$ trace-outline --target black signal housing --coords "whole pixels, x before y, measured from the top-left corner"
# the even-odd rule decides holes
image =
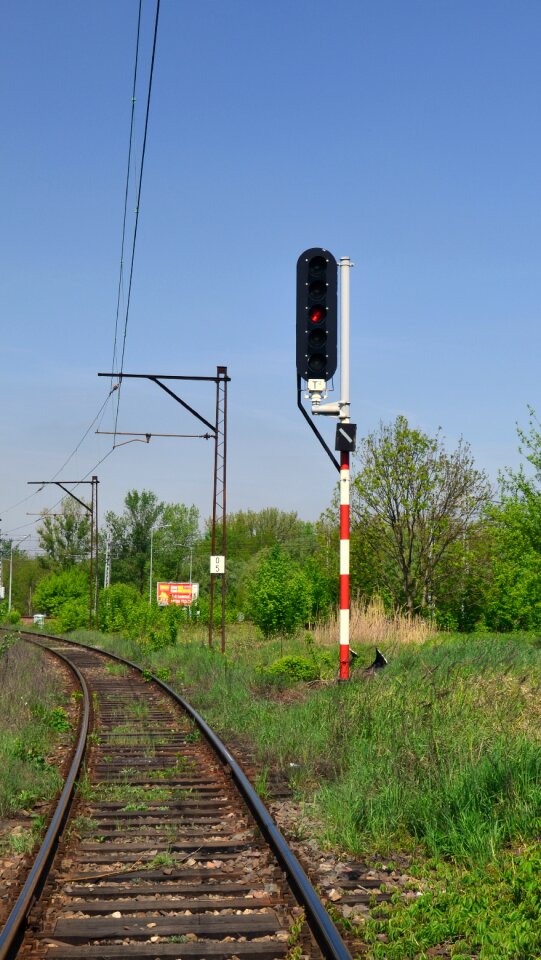
[[[297,262],[296,350],[296,360],[297,372],[303,379],[323,379],[328,382],[337,370],[337,262],[333,255],[323,248],[309,248],[300,255]]]

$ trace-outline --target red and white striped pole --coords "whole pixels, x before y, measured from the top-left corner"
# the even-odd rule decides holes
[[[340,649],[339,676],[340,681],[349,680],[350,644],[350,453],[342,451],[340,466],[340,607],[339,633]],[[340,303],[341,319],[340,362],[341,380],[340,423],[349,423],[350,417],[350,269],[353,265],[348,257],[342,257],[340,261]]]
[[[340,617],[339,624],[340,654],[339,677],[340,681],[349,679],[349,669],[350,649],[349,638],[350,616],[350,456],[349,452],[341,452],[340,479]]]

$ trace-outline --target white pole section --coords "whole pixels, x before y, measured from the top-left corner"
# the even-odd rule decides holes
[[[340,462],[340,613],[339,630],[340,650],[339,677],[340,681],[349,681],[350,640],[350,453],[342,451]],[[340,261],[340,315],[341,319],[340,362],[341,380],[340,421],[344,423],[349,422],[350,406],[350,270],[352,263],[348,257],[342,257]]]
[[[149,605],[151,605],[152,599],[152,579],[153,557],[153,538],[154,528],[151,528],[150,541],[150,561],[149,584]]]
[[[152,602],[152,585],[153,563],[153,533],[163,529],[169,529],[171,526],[171,524],[163,524],[159,526],[151,528],[150,545],[150,561],[149,584],[149,604],[153,603]]]
[[[340,369],[341,379],[340,420],[349,422],[350,416],[350,270],[353,265],[349,258],[345,257],[340,259],[340,317],[341,323],[340,338]]]
[[[12,598],[12,586],[13,564],[13,541],[11,542],[10,551],[9,578],[9,585],[8,608],[8,612],[12,611],[11,610]]]
[[[106,589],[110,586],[111,564],[111,538],[109,533],[106,538],[105,568],[104,571],[104,589]]]
[[[9,580],[9,590],[8,607],[8,611],[11,611],[12,603],[12,590],[13,568],[13,545],[14,541],[11,541],[10,548]],[[31,536],[28,533],[26,536],[15,542],[19,545]]]

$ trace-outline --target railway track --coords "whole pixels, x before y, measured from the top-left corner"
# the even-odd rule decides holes
[[[144,676],[134,665],[97,650],[55,638],[32,634],[32,639],[64,659],[76,671],[83,694],[80,737],[72,769],[29,878],[0,936],[0,960],[19,958],[130,960],[146,958],[245,958],[324,957],[346,960],[351,957],[297,860],[232,756],[196,712],[166,685]]]

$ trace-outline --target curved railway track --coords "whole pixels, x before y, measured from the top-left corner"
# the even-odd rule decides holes
[[[184,700],[155,678],[149,679],[134,665],[97,649],[34,633],[30,638],[63,658],[77,672],[84,694],[80,738],[71,772],[29,877],[0,937],[0,960],[29,957],[51,960],[168,958],[240,958],[325,957],[346,960],[351,956],[291,850],[233,757],[202,719]],[[85,770],[79,770],[84,755]]]

